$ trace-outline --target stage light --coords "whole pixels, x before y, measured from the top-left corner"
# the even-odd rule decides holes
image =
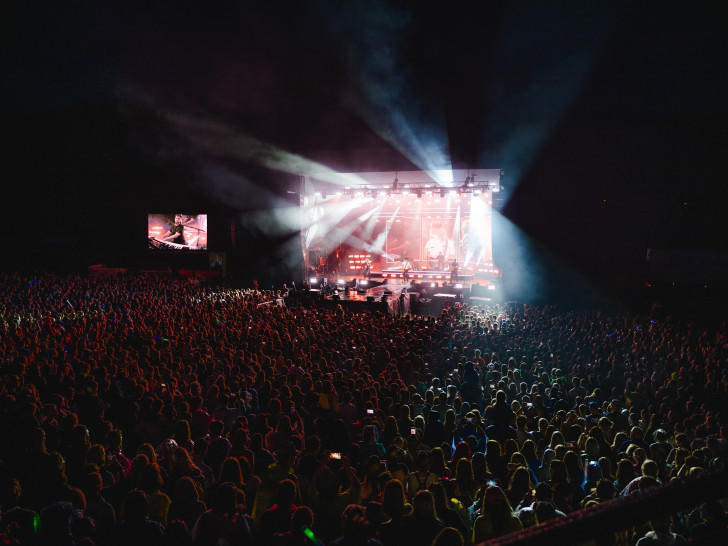
[[[317,284],[318,281],[317,278],[313,277],[309,279],[311,285]]]
[[[359,285],[362,286],[367,286],[369,284],[367,280],[361,280],[360,282],[359,280]]]
[[[430,286],[432,287],[436,287],[437,285],[437,283],[433,282],[432,282]]]
[[[341,284],[345,284],[346,281],[343,279],[338,279],[337,283],[341,285]]]

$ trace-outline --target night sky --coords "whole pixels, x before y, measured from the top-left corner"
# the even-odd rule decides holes
[[[670,10],[665,3],[487,3],[485,8],[413,2],[301,2],[288,6],[258,2],[182,2],[89,3],[88,7],[25,4],[7,12],[3,48],[2,108],[6,135],[4,173],[6,227],[0,238],[4,256],[62,248],[87,261],[125,259],[143,243],[145,213],[193,209],[216,215],[218,242],[229,251],[231,222],[237,232],[237,252],[246,253],[289,240],[291,233],[268,233],[244,223],[244,213],[286,205],[286,191],[304,159],[342,172],[416,170],[448,163],[454,168],[504,168],[510,196],[503,212],[536,246],[588,275],[636,273],[643,265],[646,248],[726,250],[724,152],[726,140],[727,52],[725,21],[714,2]]]

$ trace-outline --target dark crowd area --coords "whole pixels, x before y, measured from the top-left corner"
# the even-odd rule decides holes
[[[0,543],[38,545],[370,545],[470,545],[529,529],[666,486],[684,483],[724,469],[728,450],[728,331],[725,321],[691,321],[679,315],[573,311],[555,306],[474,306],[454,301],[437,316],[397,316],[291,304],[288,290],[235,289],[175,275],[125,274],[114,276],[60,275],[0,274]],[[725,499],[709,499],[683,510],[668,510],[639,524],[602,533],[590,543],[632,545],[696,543],[719,544],[728,534]]]

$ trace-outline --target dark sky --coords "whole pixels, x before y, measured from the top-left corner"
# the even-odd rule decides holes
[[[59,233],[98,249],[110,239],[132,248],[131,235],[113,233],[113,226],[133,224],[132,217],[152,208],[173,209],[198,205],[228,214],[274,205],[298,167],[287,169],[294,156],[346,171],[418,169],[448,156],[454,168],[505,168],[510,196],[504,213],[537,242],[569,261],[595,268],[637,263],[648,247],[726,249],[724,162],[722,153],[726,140],[726,26],[716,3],[671,10],[660,2],[488,4],[483,8],[414,2],[300,2],[290,6],[259,2],[189,2],[94,2],[85,7],[26,3],[7,14],[3,43],[2,109],[11,143],[4,148],[11,219],[26,226],[1,236],[5,249]],[[37,220],[52,215],[52,225]]]

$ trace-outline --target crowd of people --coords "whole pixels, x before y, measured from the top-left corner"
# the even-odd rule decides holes
[[[437,317],[403,316],[286,305],[286,292],[233,289],[169,275],[67,276],[0,274],[0,538],[4,544],[77,545],[173,544],[348,545],[473,545],[643,491],[723,468],[728,454],[728,328],[724,325],[700,325],[665,316],[572,312],[555,307],[450,305]],[[614,530],[614,544],[665,544],[727,536],[725,499],[710,499],[687,510],[670,512],[637,526]]]

